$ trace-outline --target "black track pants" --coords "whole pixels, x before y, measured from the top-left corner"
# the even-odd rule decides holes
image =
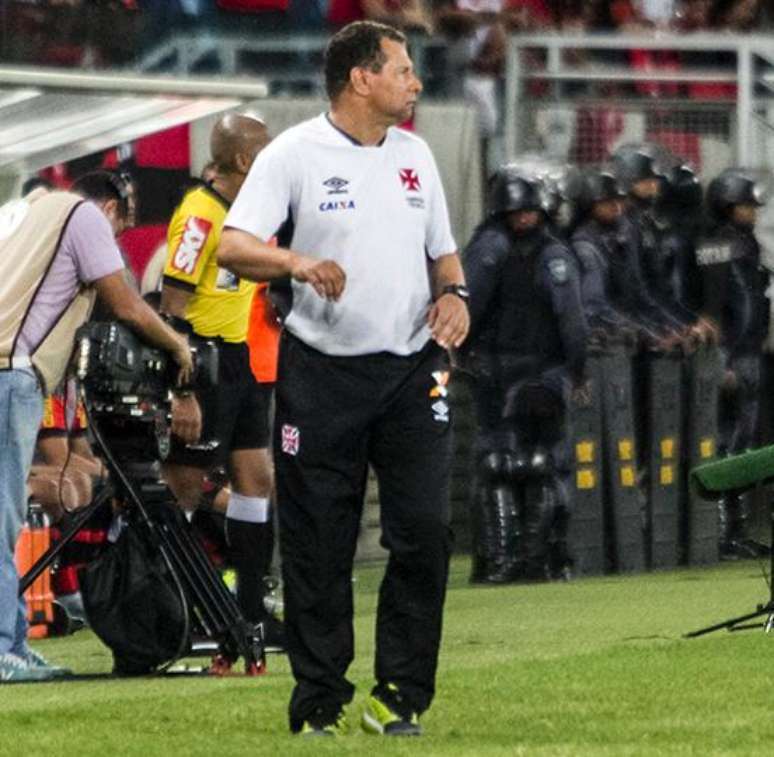
[[[407,358],[384,353],[359,357],[331,357],[315,351],[286,333],[281,344],[276,399],[274,452],[284,587],[287,648],[296,682],[290,705],[290,726],[295,731],[316,708],[335,710],[352,699],[354,686],[344,677],[353,655],[351,575],[369,463],[378,478],[381,507],[382,542],[390,558],[380,590],[377,615],[375,676],[378,682],[397,684],[418,713],[427,708],[433,696],[450,548],[448,489],[451,458],[451,420],[446,392],[446,371],[443,354],[434,344]]]

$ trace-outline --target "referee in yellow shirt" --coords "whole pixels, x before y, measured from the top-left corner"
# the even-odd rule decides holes
[[[273,547],[271,510],[272,472],[268,453],[269,425],[268,421],[271,386],[259,385],[252,374],[246,337],[255,284],[218,267],[215,254],[226,214],[256,155],[270,140],[265,124],[255,117],[228,113],[217,122],[211,135],[211,151],[217,172],[212,182],[189,191],[175,212],[168,228],[161,308],[182,329],[188,330],[194,343],[197,337],[216,341],[219,349],[219,379],[215,389],[197,394],[204,418],[200,444],[185,445],[175,438],[164,468],[167,482],[183,508],[193,511],[201,502],[205,474],[217,465],[226,464],[231,484],[226,513],[226,536],[232,563],[237,571],[237,601],[245,617],[252,622],[263,622],[267,637],[277,631],[263,606],[264,576],[268,573]],[[176,402],[194,402],[193,397],[179,397]]]

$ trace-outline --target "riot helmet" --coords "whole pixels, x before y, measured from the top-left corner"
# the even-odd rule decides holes
[[[660,199],[660,205],[675,210],[697,209],[701,207],[703,196],[702,186],[695,172],[687,165],[683,163],[678,163],[665,172]]]
[[[700,232],[705,220],[703,210],[703,188],[696,174],[690,166],[678,161],[666,171],[662,183],[662,188],[655,207],[655,216],[662,230],[676,233],[683,238],[695,238]]]
[[[625,198],[626,194],[621,188],[614,174],[608,170],[603,169],[595,171],[589,171],[584,174],[582,186],[580,193],[580,201],[585,212],[590,210],[595,203],[611,200]]]
[[[498,215],[510,212],[532,210],[545,211],[544,203],[543,188],[539,180],[526,176],[512,165],[504,165],[491,178],[489,184],[489,215]]]
[[[657,158],[657,149],[652,145],[641,143],[621,145],[612,155],[613,171],[620,185],[625,192],[631,193],[635,184],[646,179],[659,179],[663,174]]]
[[[546,213],[551,220],[557,230],[567,233],[576,225],[578,218],[578,203],[582,182],[582,177],[578,168],[568,164],[556,164],[548,169],[542,179],[544,187],[544,205]]]
[[[707,210],[710,216],[716,220],[722,220],[727,219],[732,208],[738,205],[749,205],[759,207],[765,204],[766,199],[764,185],[754,177],[752,173],[737,167],[725,170],[711,181],[707,189],[706,198]]]

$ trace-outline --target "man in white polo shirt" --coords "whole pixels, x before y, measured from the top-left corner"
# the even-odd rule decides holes
[[[274,447],[283,568],[288,650],[296,682],[290,705],[290,730],[311,735],[336,735],[346,729],[343,706],[351,701],[355,689],[345,676],[353,655],[351,574],[369,463],[378,477],[384,547],[391,553],[379,597],[376,638],[376,684],[366,705],[362,726],[373,733],[419,735],[418,716],[429,707],[434,691],[450,545],[448,502],[451,440],[446,349],[460,346],[468,331],[467,293],[437,168],[425,142],[393,126],[411,116],[420,90],[402,33],[380,23],[356,22],[339,31],[330,41],[325,58],[326,87],[331,101],[330,112],[287,130],[259,155],[226,219],[218,255],[219,263],[238,275],[257,280],[285,280],[288,311],[280,350]],[[277,232],[281,246],[266,243]]]

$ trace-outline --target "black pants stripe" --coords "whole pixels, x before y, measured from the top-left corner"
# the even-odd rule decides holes
[[[448,488],[451,460],[451,420],[443,388],[438,390],[438,371],[444,371],[444,355],[434,344],[409,357],[381,354],[358,357],[331,357],[313,350],[286,333],[281,344],[275,418],[275,462],[284,587],[287,646],[296,685],[290,704],[291,729],[296,730],[317,707],[334,710],[351,700],[355,689],[345,676],[353,655],[351,576],[369,463],[377,475],[381,509],[382,543],[390,555],[380,591],[377,614],[375,674],[378,682],[397,684],[418,713],[429,707],[434,691],[451,540],[449,525]]]

